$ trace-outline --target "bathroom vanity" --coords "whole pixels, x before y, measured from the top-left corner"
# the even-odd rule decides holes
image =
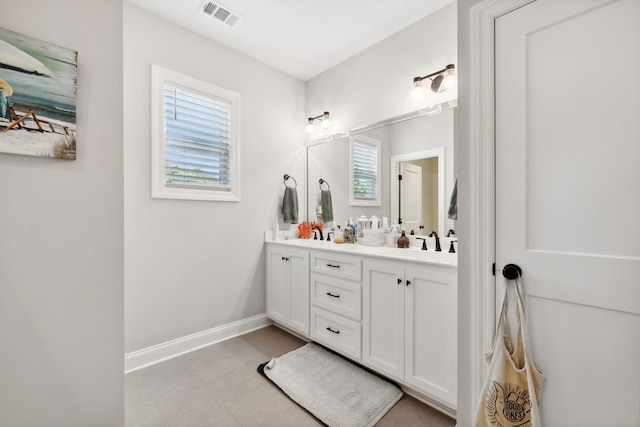
[[[316,341],[401,385],[406,392],[424,400],[448,414],[455,416],[456,403],[457,335],[457,254],[430,250],[421,251],[420,246],[407,249],[365,246],[358,244],[340,244],[324,241],[297,239],[272,241],[267,239],[267,316],[279,325],[309,340]]]

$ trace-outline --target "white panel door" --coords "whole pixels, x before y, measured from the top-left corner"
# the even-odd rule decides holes
[[[443,272],[424,268],[414,268],[406,267],[405,272],[405,381],[455,409],[457,400],[457,290],[456,273]]]
[[[401,163],[401,173],[402,177],[401,184],[401,209],[402,227],[406,230],[407,234],[413,229],[416,234],[420,234],[420,227],[422,223],[422,167],[407,163]]]
[[[272,319],[280,322],[285,323],[287,319],[287,291],[288,267],[286,249],[275,246],[269,246],[267,252],[267,316]]]
[[[364,362],[377,369],[400,380],[404,379],[404,296],[405,292],[404,269],[400,264],[386,264],[379,262],[363,261],[363,341],[362,358]]]
[[[495,28],[496,82],[496,257],[498,285],[503,286],[500,271],[507,262],[521,266],[535,363],[547,376],[542,392],[541,413],[544,425],[556,427],[593,426],[639,427],[640,423],[640,192],[640,0],[538,0],[497,19]]]
[[[289,284],[287,306],[288,304],[288,317],[287,321],[290,326],[303,334],[308,335],[310,331],[309,324],[310,319],[309,312],[310,297],[309,296],[309,252],[304,250],[294,249],[288,249],[287,254],[288,274],[289,272],[288,282]]]

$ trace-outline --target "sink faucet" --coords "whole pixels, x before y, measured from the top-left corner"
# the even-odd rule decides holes
[[[423,241],[421,250],[425,250],[425,251],[427,250],[426,239],[426,238],[417,237],[415,238]]]
[[[447,234],[446,237],[452,237],[450,236],[455,235],[455,231],[452,229],[450,229]]]
[[[436,231],[432,231],[429,235],[429,237],[435,237],[436,246],[435,251],[441,252],[441,248],[440,241],[439,237]]]
[[[452,239],[450,242],[449,254],[450,253],[455,253],[456,251],[455,252],[454,242],[455,242],[459,241],[456,239]]]
[[[320,236],[319,240],[324,240],[324,238],[323,234],[322,229],[317,226],[315,226],[314,229],[318,231]]]

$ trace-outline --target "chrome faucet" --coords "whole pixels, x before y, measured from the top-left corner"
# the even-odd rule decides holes
[[[440,252],[441,250],[440,239],[436,231],[432,231],[429,235],[429,237],[435,237],[436,246],[435,251],[436,251]]]

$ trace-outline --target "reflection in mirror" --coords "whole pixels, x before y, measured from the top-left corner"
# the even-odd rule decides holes
[[[369,217],[375,214],[379,218],[387,217],[390,225],[398,221],[398,211],[402,212],[403,226],[408,233],[413,229],[416,234],[427,234],[435,230],[444,235],[448,229],[455,229],[455,222],[447,218],[448,201],[454,184],[453,117],[453,103],[445,106],[440,114],[432,115],[415,115],[398,120],[391,119],[383,123],[360,128],[332,138],[310,142],[307,146],[307,217],[309,221],[322,220],[320,178],[330,183],[335,224],[343,225],[350,218],[356,219],[362,215]],[[353,206],[350,197],[352,193],[350,174],[351,170],[350,135],[356,134],[381,141],[380,182],[380,206]],[[421,167],[420,192],[422,200],[418,207],[417,197],[404,199],[408,207],[402,208],[402,190],[399,191],[398,172],[400,167],[416,170],[415,166]],[[408,209],[412,209],[410,219],[405,216]],[[414,181],[414,188],[419,185]]]
[[[401,223],[404,229],[409,232],[413,231],[417,234],[427,234],[434,230],[440,234],[444,231],[445,212],[449,208],[445,204],[445,146],[433,149],[416,152],[391,155],[391,217],[393,221]]]
[[[361,134],[350,136],[350,149],[349,176],[350,206],[381,206],[381,141]]]

